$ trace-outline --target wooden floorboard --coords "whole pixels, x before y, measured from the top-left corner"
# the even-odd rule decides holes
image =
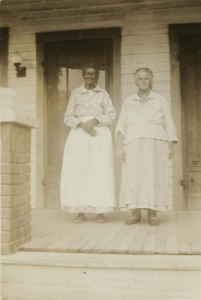
[[[154,254],[155,252],[156,235],[157,234],[158,226],[149,226],[148,232],[143,245],[141,253],[142,252],[144,254]]]
[[[183,212],[179,212],[181,211],[177,212],[176,220],[177,230],[177,234],[178,248],[179,254],[190,254],[191,252],[191,247],[189,242],[186,228],[184,220]]]
[[[71,245],[71,249],[73,248],[74,250],[75,252],[79,252],[83,251],[81,249],[91,240],[96,236],[98,236],[100,231],[103,229],[103,224],[94,224],[91,231],[87,234],[80,238],[73,246],[73,247]]]
[[[198,229],[193,218],[192,219],[192,215],[190,211],[186,211],[182,213],[184,214],[184,220],[187,232],[189,242],[191,246],[191,253],[194,254],[201,254],[201,246],[199,240]]]
[[[70,253],[92,253],[105,254],[109,253],[122,254],[142,254],[146,255],[153,254],[169,254],[173,255],[184,254],[201,254],[201,211],[184,211],[158,212],[159,226],[150,226],[147,217],[147,213],[144,209],[142,212],[142,219],[140,223],[133,225],[125,225],[125,220],[129,217],[129,212],[113,212],[107,214],[108,223],[100,224],[95,222],[95,215],[91,214],[87,214],[87,221],[81,224],[75,224],[73,221],[75,214],[70,214],[66,212],[58,210],[34,210],[32,213],[32,240],[22,246],[19,250],[24,251],[47,252]]]
[[[159,214],[158,213],[159,224],[156,236],[155,251],[156,254],[164,254],[166,249],[166,246],[167,230],[169,216],[168,212],[163,212]]]
[[[147,216],[143,215],[142,216],[142,217],[139,230],[138,230],[137,234],[132,243],[128,249],[128,253],[133,254],[138,254],[142,253],[142,249],[148,232],[150,226],[149,225],[147,220]]]
[[[195,223],[196,231],[197,229],[198,239],[199,243],[201,243],[201,223],[200,225],[201,217],[201,211],[194,211],[192,212],[191,210],[191,214],[193,219]]]
[[[105,247],[105,250],[109,253],[119,253],[119,248],[121,244],[122,244],[124,239],[128,234],[128,233],[131,228],[123,223],[122,227],[121,228],[116,234],[108,243]],[[122,248],[126,250],[125,246]]]
[[[107,249],[106,248],[109,243],[114,236],[118,233],[123,225],[123,223],[119,223],[121,222],[117,223],[116,222],[115,227],[112,223],[108,224],[110,225],[110,227],[106,226],[104,229],[105,233],[104,232],[104,237],[98,241],[98,242],[95,246],[92,251],[94,253],[107,253]]]
[[[169,215],[168,225],[167,230],[166,249],[165,253],[168,254],[178,254],[177,234],[176,229],[176,213],[178,212],[172,211]]]
[[[140,227],[140,223],[139,223],[134,226],[130,226],[132,225],[127,226],[129,229],[126,235],[125,236],[117,249],[118,253],[124,254],[128,253],[128,250],[136,236]]]
[[[57,211],[53,211],[45,210],[45,209],[38,212],[40,213],[34,212],[32,212],[32,225],[37,224],[35,223],[42,222],[44,220],[48,220],[51,215],[54,216],[58,213],[60,213],[60,212],[56,210]],[[39,229],[38,227],[34,226],[33,229]]]
[[[41,249],[45,249],[54,243],[56,236],[56,240],[60,238],[60,233],[62,232],[63,234],[64,228],[65,228],[68,233],[68,229],[70,229],[68,225],[68,221],[69,221],[71,216],[63,214],[64,215],[57,215],[57,218],[53,218],[49,220],[48,221],[42,231],[40,235],[37,236],[37,239],[34,239],[33,244],[34,242],[34,248]]]

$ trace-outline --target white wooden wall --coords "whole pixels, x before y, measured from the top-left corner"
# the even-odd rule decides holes
[[[122,66],[122,101],[128,96],[137,90],[133,80],[133,74],[138,67],[149,67],[154,73],[154,77],[153,90],[161,94],[167,99],[170,106],[171,95],[170,78],[170,60],[169,49],[168,24],[201,22],[200,9],[192,8],[184,8],[180,10],[173,10],[152,14],[144,12],[140,13],[135,11],[119,17],[104,20],[104,16],[102,16],[102,20],[82,23],[74,21],[73,23],[66,23],[61,20],[55,20],[51,23],[20,27],[10,25],[9,58],[8,87],[13,88],[17,91],[18,95],[16,105],[16,109],[34,117],[36,116],[36,55],[35,32],[41,32],[81,29],[101,28],[106,27],[122,27],[122,56],[121,60]],[[31,195],[32,207],[36,206],[36,180],[36,131],[32,130],[31,179]],[[11,61],[11,56],[15,51],[19,51],[22,55],[24,59],[24,64],[27,68],[27,74],[26,78],[16,78],[14,67]],[[177,159],[181,161],[181,149],[176,152]]]

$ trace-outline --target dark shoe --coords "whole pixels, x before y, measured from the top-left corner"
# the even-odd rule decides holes
[[[72,221],[75,223],[81,223],[87,220],[85,214],[83,213],[78,213],[78,214],[74,220]]]
[[[97,214],[96,221],[98,223],[105,223],[107,220],[104,214]]]
[[[135,224],[140,223],[141,220],[141,216],[140,209],[135,209],[135,211],[134,209],[130,218],[126,220],[125,224],[127,225],[131,225]]]
[[[135,218],[131,218],[131,217],[125,221],[126,226],[127,225],[131,225],[135,224],[140,223],[141,219],[141,217],[137,219]]]
[[[150,219],[149,222],[150,226],[158,226],[159,223],[157,219]]]
[[[148,218],[150,226],[157,226],[159,223],[157,219],[157,214],[155,210],[153,210],[149,209],[148,212]]]

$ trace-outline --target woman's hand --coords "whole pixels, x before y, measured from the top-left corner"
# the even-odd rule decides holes
[[[90,120],[84,123],[85,122],[80,122],[78,125],[78,127],[82,128],[85,132],[92,136],[96,136],[97,135],[97,131],[92,127],[96,125],[99,123],[97,119],[93,119],[91,120]]]
[[[123,149],[123,145],[119,146],[117,146],[116,153],[116,155],[117,159],[121,160],[125,160],[126,158],[126,154]]]
[[[174,147],[174,142],[172,141],[170,142],[169,143],[169,159],[172,159],[174,155],[174,150],[173,145]]]
[[[125,160],[126,156],[126,153],[125,153],[123,144],[124,138],[123,134],[120,132],[118,132],[117,136],[116,151],[116,155],[117,159],[121,160]]]

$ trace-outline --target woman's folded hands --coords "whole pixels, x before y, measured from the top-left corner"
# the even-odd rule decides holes
[[[95,119],[90,120],[86,122],[80,122],[77,127],[80,128],[81,128],[87,133],[92,136],[96,136],[98,134],[96,130],[92,127],[98,124],[99,122],[98,120],[94,118]]]

